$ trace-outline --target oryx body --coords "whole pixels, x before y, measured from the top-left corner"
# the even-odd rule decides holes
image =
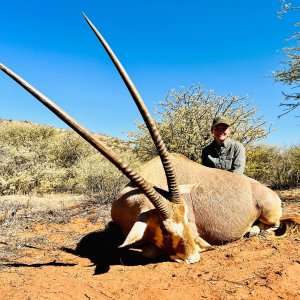
[[[210,244],[219,244],[241,238],[251,227],[256,220],[260,220],[263,223],[271,226],[278,225],[282,212],[280,199],[276,193],[260,183],[244,175],[229,172],[217,169],[208,168],[192,161],[180,154],[171,154],[172,163],[180,186],[192,185],[191,190],[182,196],[188,207],[188,219],[192,234],[195,239],[199,236]],[[113,204],[112,211],[112,215],[113,221],[119,225],[126,237],[134,224],[138,219],[140,213],[145,212],[154,208],[151,202],[136,188],[129,185],[121,192],[119,196]],[[138,170],[141,175],[149,181],[156,187],[166,190],[167,184],[164,172],[159,158],[157,157],[144,165]]]

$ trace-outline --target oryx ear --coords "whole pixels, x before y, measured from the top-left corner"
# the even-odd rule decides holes
[[[200,185],[200,181],[194,184],[189,184],[179,185],[180,193],[180,194],[184,195],[182,194],[188,194],[192,192],[194,190]]]
[[[131,229],[125,240],[122,245],[119,246],[119,248],[122,248],[132,244],[136,242],[141,240],[143,237],[147,227],[147,223],[145,223],[141,221],[137,220]]]
[[[119,246],[119,248],[122,248],[133,244],[142,240],[145,234],[147,228],[149,224],[157,223],[157,222],[159,218],[157,210],[154,210],[156,209],[141,213],[131,229],[122,245]]]

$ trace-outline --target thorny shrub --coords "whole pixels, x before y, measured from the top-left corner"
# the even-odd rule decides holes
[[[38,194],[53,193],[84,193],[93,196],[98,196],[104,201],[111,201],[121,188],[127,181],[116,168],[104,159],[86,142],[75,133],[70,130],[64,130],[46,126],[25,122],[10,121],[0,120],[0,195],[37,193]],[[121,156],[132,162],[126,143],[114,138],[99,134],[96,134],[101,141],[113,148],[113,150]]]

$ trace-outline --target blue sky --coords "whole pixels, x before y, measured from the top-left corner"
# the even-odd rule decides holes
[[[213,89],[218,95],[231,94],[241,96],[248,95],[259,110],[258,115],[262,115],[277,129],[264,142],[271,144],[291,146],[300,142],[300,120],[292,113],[278,120],[277,116],[283,111],[279,104],[283,100],[282,91],[288,91],[288,87],[273,82],[272,71],[281,68],[281,61],[286,58],[279,50],[289,45],[284,41],[297,29],[294,25],[299,19],[296,13],[290,13],[278,20],[277,12],[280,8],[280,0],[224,1],[191,1],[158,1],[116,0],[104,1],[96,0],[74,1],[0,0],[1,7],[0,30],[0,61],[24,78],[55,102],[91,131],[105,133],[109,135],[124,138],[123,132],[135,130],[134,120],[141,119],[134,103],[114,67],[82,16],[82,11],[86,14],[104,36],[119,58],[140,92],[150,111],[153,112],[157,102],[165,97],[169,90],[201,82],[206,90]],[[66,128],[61,121],[2,72],[0,78],[0,119],[26,120]]]

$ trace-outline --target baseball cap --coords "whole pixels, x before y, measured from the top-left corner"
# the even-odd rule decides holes
[[[213,127],[220,124],[225,124],[229,126],[231,126],[231,121],[226,117],[218,116],[220,117],[215,117],[213,120],[212,127]]]

